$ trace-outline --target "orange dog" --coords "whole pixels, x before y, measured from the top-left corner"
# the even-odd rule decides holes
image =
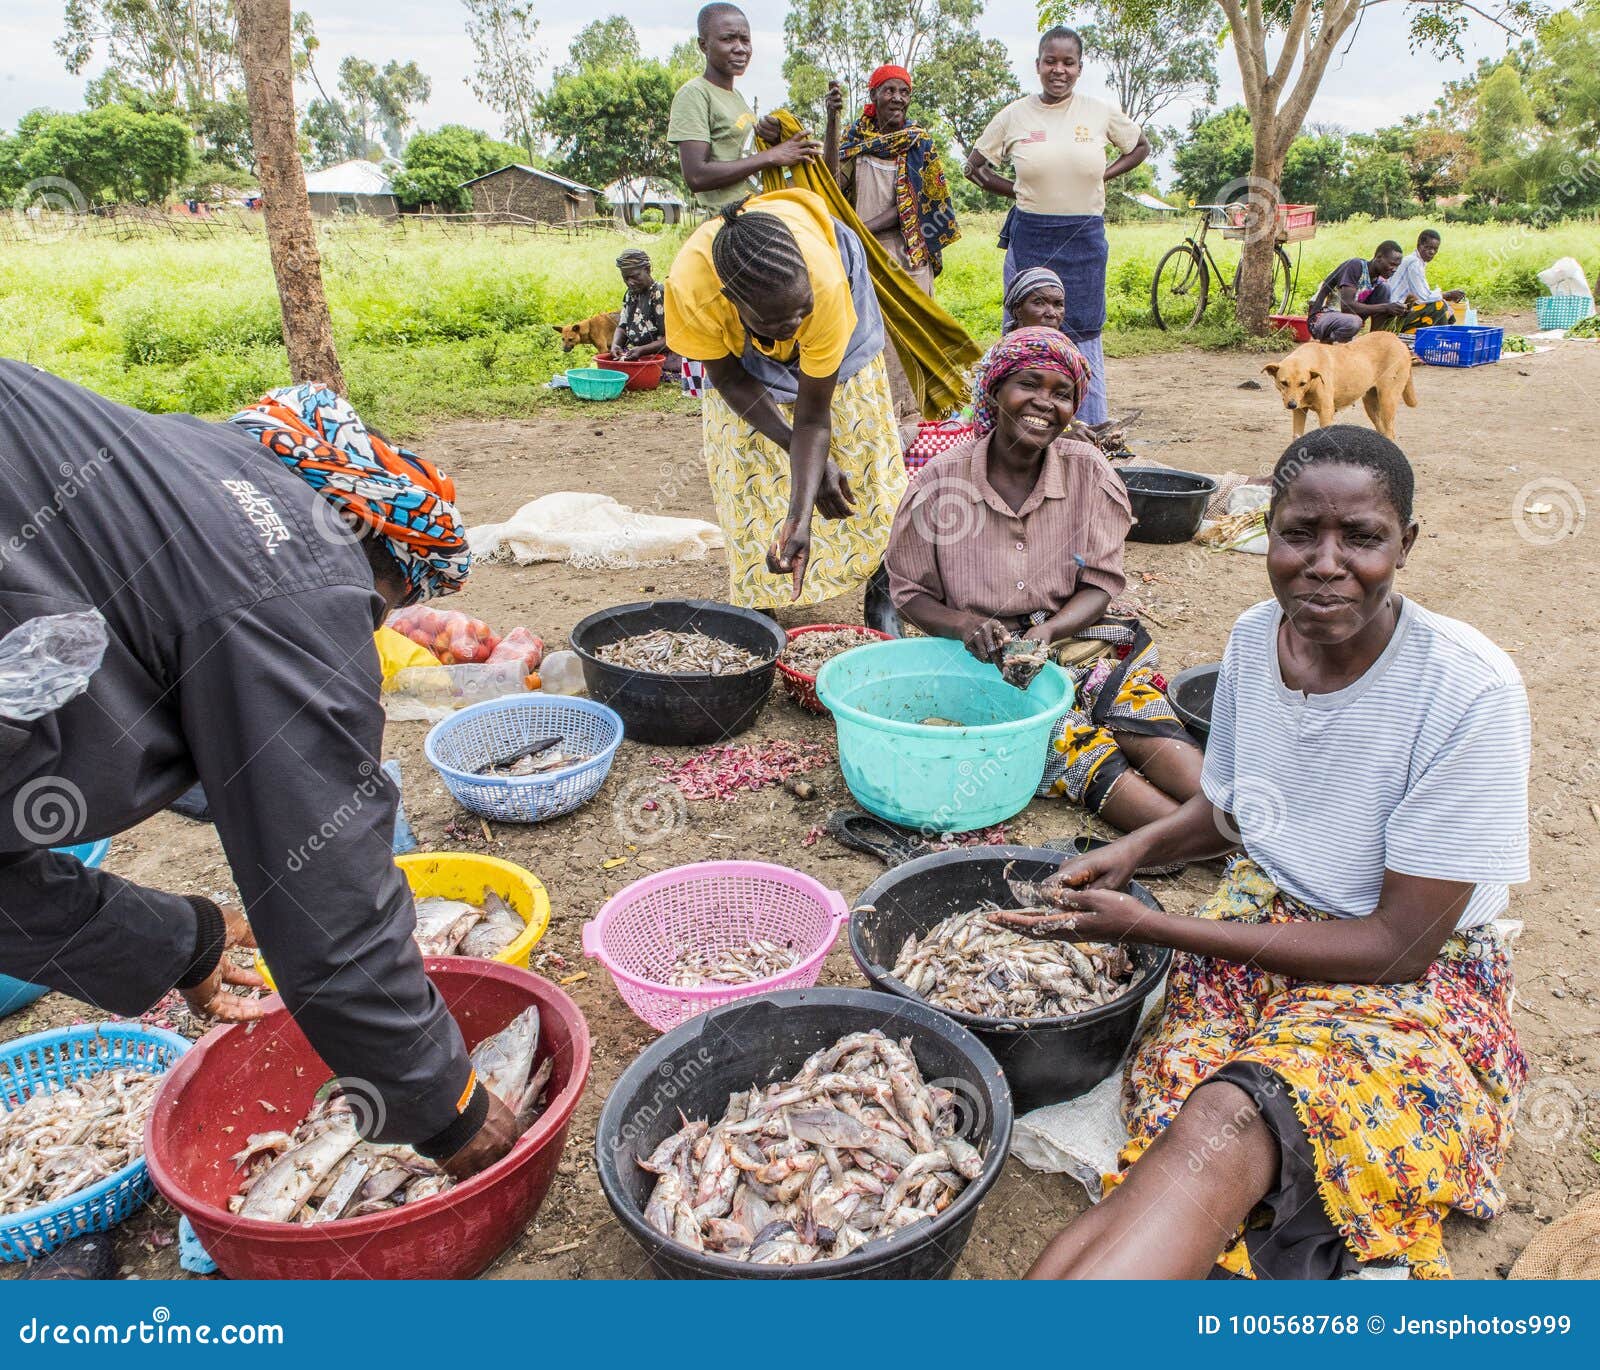
[[[1266,365],[1262,371],[1272,376],[1286,408],[1293,412],[1293,437],[1302,437],[1308,412],[1315,412],[1322,427],[1332,424],[1336,412],[1360,399],[1373,426],[1381,435],[1394,440],[1394,422],[1399,401],[1416,408],[1418,401],[1411,374],[1414,357],[1396,334],[1380,330],[1341,344],[1310,342],[1300,345],[1279,362]]]
[[[601,353],[609,352],[620,317],[620,311],[595,314],[587,319],[568,325],[551,325],[562,336],[563,352],[569,352],[579,344],[594,346]]]

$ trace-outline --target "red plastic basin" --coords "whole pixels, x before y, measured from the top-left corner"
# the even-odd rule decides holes
[[[251,1133],[291,1128],[309,1110],[316,1092],[331,1074],[279,1001],[251,1033],[238,1026],[216,1029],[195,1045],[168,1074],[147,1120],[145,1142],[150,1174],[160,1192],[189,1219],[204,1247],[225,1274],[234,1279],[468,1278],[482,1271],[519,1236],[541,1205],[557,1170],[572,1116],[589,1077],[590,1037],[586,1022],[573,1000],[554,984],[522,968],[486,961],[430,957],[424,964],[471,1048],[533,1003],[542,1015],[538,1060],[555,1053],[548,1109],[506,1157],[492,1167],[435,1197],[387,1212],[318,1225],[283,1224],[236,1217],[226,1206],[240,1179],[231,1159]]]
[[[1307,318],[1301,315],[1291,315],[1271,314],[1267,317],[1275,330],[1289,331],[1297,341],[1303,343],[1311,340]]]
[[[635,361],[626,361],[614,358],[608,354],[596,354],[595,365],[603,369],[622,372],[628,376],[625,391],[642,391],[655,389],[660,385],[665,358],[663,354]]]

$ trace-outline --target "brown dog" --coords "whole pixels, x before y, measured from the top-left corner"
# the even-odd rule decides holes
[[[1396,411],[1400,400],[1416,408],[1418,401],[1411,374],[1413,356],[1396,334],[1380,330],[1341,344],[1310,342],[1300,345],[1279,362],[1266,365],[1262,371],[1272,376],[1286,408],[1293,412],[1293,437],[1303,436],[1308,412],[1315,412],[1322,427],[1332,424],[1336,412],[1360,399],[1373,426],[1382,435],[1394,440]]]
[[[594,346],[599,353],[609,352],[615,335],[621,312],[614,312],[596,314],[587,319],[568,325],[551,325],[562,336],[563,352],[569,352],[579,344]]]

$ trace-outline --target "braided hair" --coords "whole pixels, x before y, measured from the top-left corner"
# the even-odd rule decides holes
[[[758,210],[745,211],[746,198],[722,209],[723,224],[711,242],[712,265],[728,296],[742,303],[750,304],[775,295],[782,295],[807,279],[808,271],[798,243],[786,224],[776,215]]]

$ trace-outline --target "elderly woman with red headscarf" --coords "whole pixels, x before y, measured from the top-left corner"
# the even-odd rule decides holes
[[[867,229],[925,293],[932,295],[934,278],[942,271],[942,249],[960,237],[939,150],[925,130],[908,118],[913,82],[907,69],[889,63],[876,69],[868,79],[869,99],[858,118],[840,135],[841,89],[830,82],[824,149],[826,163]]]
[[[1058,723],[1040,792],[1069,797],[1126,831],[1169,815],[1198,791],[1202,757],[1166,699],[1155,647],[1135,614],[1114,607],[1125,586],[1121,549],[1132,517],[1125,487],[1099,449],[1065,436],[1089,384],[1089,367],[1074,344],[1057,329],[1030,326],[1007,335],[986,353],[974,376],[974,441],[930,461],[896,515],[886,557],[891,593],[901,615],[929,635],[959,639],[978,660],[997,663],[1006,645],[1019,637],[1042,644],[1078,685],[1074,707]]]

